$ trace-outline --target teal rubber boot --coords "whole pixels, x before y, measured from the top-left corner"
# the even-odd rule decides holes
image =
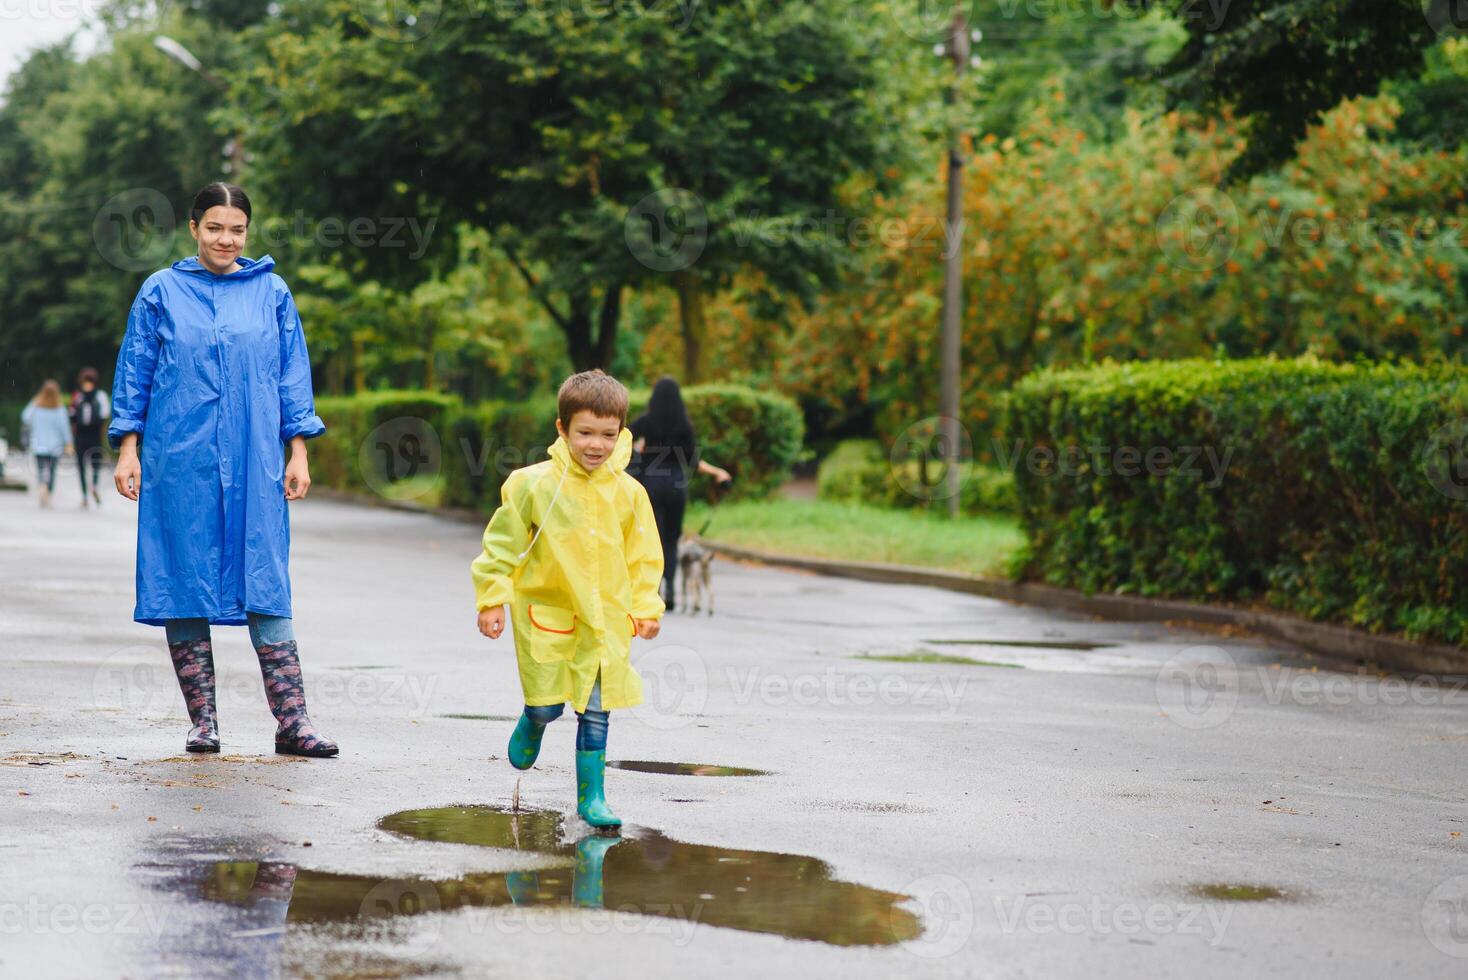
[[[617,836],[605,836],[594,834],[580,839],[576,845],[576,861],[573,872],[572,899],[576,906],[586,908],[603,908],[603,870],[606,851],[620,843],[622,839]]]
[[[508,745],[508,758],[512,765],[519,770],[528,770],[537,760],[546,726],[535,724],[528,715],[522,714],[515,728]]]
[[[604,787],[605,750],[576,750],[576,756],[578,813],[590,825],[597,828],[620,827],[622,822],[610,809],[605,801]]]

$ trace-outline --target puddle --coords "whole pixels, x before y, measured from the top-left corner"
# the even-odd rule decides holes
[[[646,761],[618,760],[606,763],[608,768],[664,775],[714,776],[718,777],[739,776],[755,776],[770,775],[767,771],[740,767],[699,764]]]
[[[1044,640],[957,639],[925,639],[920,642],[932,645],[947,646],[973,645],[1086,651],[1113,648],[1120,644],[1082,641]]]
[[[485,714],[449,713],[436,716],[440,718],[460,720],[513,722],[518,721],[518,716],[493,715]]]
[[[852,659],[873,660],[906,663],[937,664],[955,664],[1024,669],[1022,665],[996,662],[960,656],[927,652],[915,652],[906,654],[878,655],[872,654],[858,655]]]
[[[1212,883],[1195,885],[1190,889],[1191,893],[1199,897],[1231,901],[1265,901],[1290,898],[1284,892],[1271,886],[1234,883]]]
[[[917,937],[924,931],[916,915],[898,906],[909,897],[833,878],[830,866],[816,858],[780,853],[729,849],[674,841],[653,830],[625,828],[623,838],[591,835],[574,842],[565,839],[564,814],[547,811],[522,811],[517,815],[490,807],[453,807],[400,812],[378,822],[381,829],[414,839],[517,849],[563,858],[565,867],[525,872],[470,874],[450,881],[401,883],[423,891],[422,902],[400,903],[399,914],[413,914],[413,909],[449,909],[466,906],[574,905],[585,908],[606,908],[658,917],[683,918],[687,922],[846,946],[889,945]],[[296,892],[306,900],[298,912],[293,900],[290,916],[360,914],[369,892],[382,886],[381,879],[301,872]]]

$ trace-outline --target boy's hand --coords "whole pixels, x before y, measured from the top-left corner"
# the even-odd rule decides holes
[[[503,631],[505,620],[504,605],[480,609],[478,617],[478,628],[483,635],[491,639],[497,639]]]
[[[637,636],[645,640],[651,640],[657,637],[660,631],[660,621],[653,619],[633,619],[634,625]]]

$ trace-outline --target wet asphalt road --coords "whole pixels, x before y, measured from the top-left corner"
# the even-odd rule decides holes
[[[296,620],[314,719],[344,747],[336,761],[281,760],[270,753],[272,726],[244,629],[215,628],[224,755],[183,757],[184,714],[159,629],[132,624],[134,506],[112,495],[100,511],[81,512],[69,467],[54,512],[17,493],[0,493],[0,975],[7,976],[744,976],[879,977],[1184,976],[1460,977],[1468,973],[1468,693],[1455,683],[1357,674],[1253,641],[1149,625],[1107,624],[923,588],[876,585],[716,563],[717,614],[669,617],[659,640],[633,646],[651,698],[642,710],[613,713],[609,759],[750,767],[766,776],[700,776],[610,770],[608,797],[628,825],[602,866],[574,848],[587,829],[574,818],[572,719],[552,726],[538,767],[519,780],[520,806],[540,814],[552,840],[515,848],[405,835],[402,810],[511,806],[519,776],[501,757],[519,701],[511,644],[477,636],[468,573],[479,529],[433,518],[312,499],[292,507]],[[974,643],[997,640],[1104,644],[1092,650]],[[475,834],[498,819],[488,808],[455,817]],[[548,894],[526,899],[527,879]]]

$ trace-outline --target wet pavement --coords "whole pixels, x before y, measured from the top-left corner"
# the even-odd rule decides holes
[[[477,528],[416,515],[312,499],[292,508],[296,620],[314,720],[344,748],[338,760],[277,758],[257,667],[242,628],[215,629],[223,754],[199,759],[182,753],[186,721],[159,630],[131,623],[133,505],[112,496],[99,512],[79,512],[73,473],[62,472],[57,509],[43,512],[21,493],[0,497],[0,976],[556,976],[787,975],[862,977],[1269,975],[1463,977],[1468,966],[1468,689],[1454,680],[1378,676],[1244,638],[1152,625],[1108,624],[951,593],[716,563],[717,616],[668,619],[659,640],[633,646],[649,704],[612,715],[607,796],[626,824],[620,836],[596,835],[574,815],[573,717],[552,724],[536,769],[518,774],[502,757],[519,701],[511,644],[476,634],[467,567],[478,546]]]

